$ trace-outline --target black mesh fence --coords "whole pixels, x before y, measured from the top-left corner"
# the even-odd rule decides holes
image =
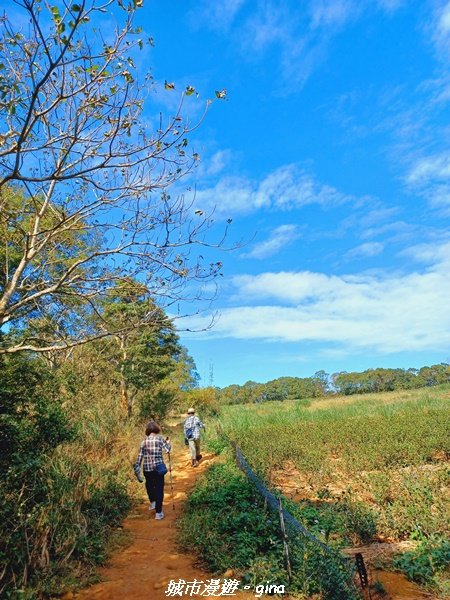
[[[256,473],[252,469],[246,460],[241,451],[235,442],[230,441],[235,453],[236,461],[238,466],[242,470],[271,508],[278,512],[279,510],[279,500],[264,484]],[[301,523],[293,516],[286,509],[282,508],[283,517],[286,525],[290,531],[303,536],[316,545],[325,553],[341,558],[342,562],[347,564],[352,559],[339,553],[334,549],[330,547],[315,536]]]

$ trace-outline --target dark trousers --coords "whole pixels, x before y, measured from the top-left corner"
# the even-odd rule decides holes
[[[156,512],[158,513],[162,512],[162,508],[164,493],[164,475],[159,474],[155,471],[144,471],[144,474],[146,482],[146,489],[150,503],[151,502],[155,501],[156,505]]]

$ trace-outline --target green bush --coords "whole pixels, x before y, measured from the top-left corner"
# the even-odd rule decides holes
[[[0,535],[0,593],[4,593],[18,582],[23,586],[34,572],[49,563],[52,547],[46,544],[43,553],[36,550],[45,529],[42,525],[43,519],[41,508],[47,504],[49,499],[49,488],[46,476],[50,454],[60,443],[73,439],[74,434],[57,400],[57,383],[53,375],[38,361],[25,356],[3,358],[0,363]]]
[[[439,538],[433,538],[428,540],[424,540],[414,551],[410,551],[394,558],[393,563],[393,567],[405,573],[408,579],[424,584],[429,584],[433,585],[436,576],[449,569],[450,565],[450,540]]]
[[[264,554],[271,546],[269,539],[276,540],[276,529],[266,514],[262,519],[260,512],[255,509],[257,505],[253,492],[241,473],[228,464],[212,465],[206,477],[201,480],[188,498],[186,511],[180,522],[180,542],[187,547],[194,546],[199,555],[214,572],[221,572],[230,567],[230,560],[235,567],[244,568],[259,554]]]
[[[432,390],[354,397],[354,401],[315,401],[306,409],[293,402],[276,403],[253,406],[228,406],[222,408],[221,421],[225,433],[238,444],[252,468],[268,483],[291,472],[296,487],[307,486],[310,509],[303,504],[301,509],[314,514],[308,525],[327,539],[361,543],[369,542],[376,532],[380,536],[402,540],[414,536],[417,530],[427,535],[445,535],[450,506],[445,495],[446,461],[450,451],[449,438],[448,384]],[[351,489],[352,501],[344,503],[340,493]],[[338,488],[339,497],[332,498],[329,489]]]
[[[34,600],[63,592],[68,580],[76,583],[73,569],[89,571],[91,565],[101,562],[105,556],[104,549],[112,528],[120,522],[131,506],[124,484],[118,482],[119,474],[102,461],[95,465],[89,464],[80,448],[82,441],[82,419],[74,426],[62,409],[60,383],[54,373],[49,371],[41,360],[23,355],[1,359],[0,365],[0,597],[9,599]]]
[[[81,512],[86,520],[86,527],[84,535],[80,536],[77,542],[75,554],[80,557],[99,564],[106,560],[105,545],[111,529],[119,525],[131,507],[131,502],[124,485],[120,484],[110,475],[102,487],[91,485],[88,498],[81,506]]]
[[[21,469],[20,462],[26,467],[37,468],[40,458],[64,441],[73,439],[75,431],[70,427],[58,400],[57,394],[58,386],[55,377],[38,361],[24,356],[0,359],[0,473],[4,475],[10,469]]]
[[[306,500],[297,503],[284,499],[284,504],[290,512],[319,538],[323,537],[327,544],[331,541],[340,544],[363,544],[372,540],[376,533],[377,516],[368,506],[361,502],[355,500],[349,496],[343,496],[328,502],[314,502]]]
[[[229,568],[238,569],[242,582],[253,586],[269,581],[276,585],[289,584],[284,562],[283,544],[281,540],[278,514],[264,507],[264,502],[243,474],[231,462],[212,466],[189,496],[184,514],[179,522],[179,541],[184,548],[191,550],[215,573],[222,573]],[[350,600],[357,597],[351,578],[351,573],[337,553],[324,554],[320,547],[297,537],[289,542],[294,576],[289,588],[290,592],[321,593],[324,599],[335,600]]]

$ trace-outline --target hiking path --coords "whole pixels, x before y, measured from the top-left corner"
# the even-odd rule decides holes
[[[197,479],[215,460],[215,455],[205,453],[198,467],[192,468],[187,449],[175,446],[171,454],[173,489],[173,505],[172,500],[169,472],[165,477],[164,520],[155,521],[155,512],[148,510],[149,505],[146,497],[144,484],[142,484],[142,501],[123,522],[123,528],[131,535],[131,544],[115,553],[109,560],[107,565],[99,569],[100,582],[75,593],[69,592],[63,596],[63,600],[77,599],[84,600],[167,600],[166,592],[169,581],[182,579],[188,582],[198,581],[206,583],[211,578],[219,578],[208,573],[196,565],[194,556],[181,551],[176,542],[176,519],[180,514],[189,489],[194,486]],[[231,598],[235,600],[248,600],[254,595],[237,591]],[[222,583],[225,577],[233,579],[233,574],[227,573],[221,577]]]

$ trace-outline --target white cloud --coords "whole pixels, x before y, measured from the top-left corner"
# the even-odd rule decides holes
[[[386,275],[336,276],[310,272],[283,272],[241,276],[234,278],[239,306],[223,309],[217,323],[209,335],[265,341],[306,342],[318,342],[328,344],[338,351],[356,352],[373,351],[384,353],[414,351],[447,351],[450,344],[450,312],[447,307],[450,294],[450,280],[448,273],[450,262],[450,242],[433,251],[431,246],[414,249],[416,256],[423,255],[432,265],[425,271],[399,276]]]
[[[445,152],[441,153],[419,159],[413,164],[406,177],[406,181],[409,187],[421,194],[427,200],[431,206],[440,210],[444,214],[450,214],[450,152]]]
[[[442,180],[448,180],[450,177],[450,153],[444,151],[444,153],[422,158],[415,162],[407,176],[407,182],[415,185],[426,184],[431,181]]]
[[[246,22],[243,27],[243,34],[241,38],[241,45],[244,50],[251,48],[252,53],[265,51],[272,44],[277,42],[285,45],[290,42],[292,35],[292,17],[290,20],[288,11],[278,4],[265,2],[252,15]]]
[[[390,208],[383,207],[379,207],[364,214],[360,221],[362,226],[367,227],[388,220],[394,215],[400,211],[399,207],[388,207]]]
[[[403,221],[393,221],[393,222],[378,226],[370,227],[360,232],[361,239],[369,239],[384,236],[389,236],[389,241],[396,241],[407,240],[417,234],[418,230],[417,226]]]
[[[223,31],[228,35],[232,34],[234,46],[240,50],[246,60],[261,60],[268,49],[277,46],[279,53],[281,80],[281,89],[285,90],[302,86],[314,70],[327,56],[330,43],[335,35],[345,27],[349,22],[357,20],[378,9],[391,13],[398,9],[405,0],[306,0],[298,5],[297,9],[284,0],[255,0],[251,5],[243,0],[227,0],[217,3],[204,0],[191,14],[190,20],[193,27],[198,28],[202,26],[217,31]],[[251,10],[242,10],[245,4],[251,6]]]
[[[355,8],[357,5],[351,0],[317,0],[310,5],[311,15],[311,21],[310,25],[311,29],[316,29],[319,27],[339,27],[343,25],[355,15]]]
[[[433,265],[438,265],[441,271],[445,268],[450,269],[450,241],[444,241],[439,244],[434,244],[424,243],[413,246],[403,251],[401,254],[412,258],[416,261]]]
[[[373,209],[367,211],[367,205],[363,207],[363,211],[354,211],[346,218],[341,222],[341,227],[345,231],[350,230],[358,230],[360,238],[364,238],[373,237],[379,233],[382,234],[387,226],[389,229],[393,223],[390,219],[400,211],[399,207],[395,207],[385,208],[377,199],[372,199]]]
[[[267,239],[256,245],[254,247],[251,251],[242,256],[246,258],[264,259],[277,253],[280,249],[284,248],[296,240],[299,236],[298,226],[294,225],[281,225],[273,230]]]
[[[438,20],[438,28],[442,34],[446,35],[450,33],[450,2],[447,2],[442,8],[442,10],[439,15]]]
[[[246,1],[247,0],[221,0],[221,2],[212,2],[209,0],[204,0],[197,8],[191,11],[190,16],[190,22],[193,27],[198,28],[205,25],[209,28],[215,30],[228,30]]]
[[[450,78],[447,73],[445,73],[435,78],[426,80],[419,85],[418,90],[427,94],[429,101],[429,105],[434,108],[436,105],[445,104],[450,100]]]
[[[241,177],[225,177],[208,189],[199,189],[196,194],[196,206],[206,211],[216,207],[216,212],[222,214],[249,213],[262,208],[275,208],[279,210],[290,210],[308,205],[315,204],[325,207],[337,206],[357,199],[338,191],[335,187],[318,183],[314,177],[306,172],[297,165],[288,165],[279,168],[265,177],[260,183]]]
[[[197,171],[195,175],[199,178],[206,178],[218,175],[219,174],[224,171],[231,162],[233,157],[233,152],[228,149],[217,151],[209,158],[205,161],[201,162]]]
[[[450,1],[448,0],[444,3],[440,2],[434,11],[430,24],[428,28],[430,32],[431,38],[435,46],[439,58],[446,60],[449,58],[450,48]]]
[[[196,193],[195,206],[203,211],[208,212],[215,209],[216,214],[231,216],[237,214],[245,214],[251,212],[255,209],[254,202],[255,192],[251,182],[244,178],[228,176],[223,178],[212,187],[204,190],[198,189]]]
[[[442,214],[446,216],[450,216],[450,183],[445,185],[436,185],[429,189],[427,196],[429,201],[433,207],[439,209]]]
[[[371,257],[376,256],[383,252],[384,248],[384,244],[377,242],[368,242],[360,245],[347,252],[346,257],[348,258]]]

